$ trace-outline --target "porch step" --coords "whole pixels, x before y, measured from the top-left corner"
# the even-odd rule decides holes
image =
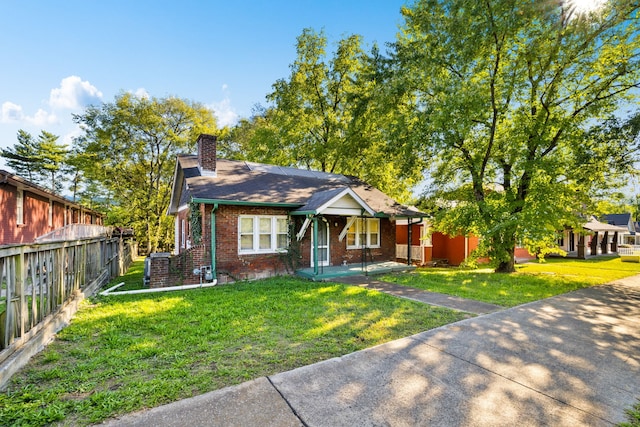
[[[361,263],[336,266],[319,267],[318,274],[315,273],[313,268],[307,268],[296,271],[296,275],[316,281],[330,280],[335,278],[362,275],[369,275],[384,274],[392,272],[409,271],[413,270],[417,267],[391,261],[379,262],[367,264],[364,269]]]

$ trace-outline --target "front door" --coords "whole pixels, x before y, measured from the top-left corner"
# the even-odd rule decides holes
[[[330,258],[329,257],[329,228],[326,222],[320,219],[317,221],[318,227],[318,266],[328,266]],[[315,267],[314,260],[314,248],[313,233],[312,233],[311,256],[311,267]]]

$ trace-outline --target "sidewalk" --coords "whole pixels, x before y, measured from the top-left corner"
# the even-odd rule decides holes
[[[634,404],[640,395],[640,275],[601,286],[589,288],[472,318],[344,356],[212,392],[113,420],[107,426],[328,426],[409,426],[426,425],[449,426],[540,426],[610,426],[625,420],[624,410]]]

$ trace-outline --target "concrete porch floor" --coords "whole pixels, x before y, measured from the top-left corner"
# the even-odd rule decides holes
[[[306,268],[296,271],[296,275],[316,281],[320,281],[334,278],[358,275],[374,275],[394,272],[414,270],[417,267],[393,261],[386,261],[384,262],[377,262],[369,263],[364,266],[360,263],[351,264],[336,266],[319,266],[317,275],[314,274],[314,268]]]

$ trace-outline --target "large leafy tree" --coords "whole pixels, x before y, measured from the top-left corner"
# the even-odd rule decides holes
[[[170,200],[170,191],[177,153],[193,150],[199,133],[216,133],[216,125],[211,111],[200,104],[177,98],[139,98],[127,92],[115,97],[115,102],[90,107],[82,114],[73,116],[84,132],[75,141],[74,151],[79,155],[75,164],[89,181],[97,181],[107,190],[105,197],[113,201],[109,218],[113,218],[123,225],[131,226],[140,242],[145,242],[147,251],[168,250],[173,241],[171,220],[166,214]]]
[[[589,207],[594,190],[620,183],[621,171],[629,170],[631,150],[588,130],[615,112],[621,101],[630,99],[640,80],[638,17],[638,3],[621,0],[610,0],[600,9],[591,13],[580,13],[570,1],[486,0],[418,0],[413,7],[402,9],[405,22],[396,44],[391,68],[395,77],[390,87],[397,97],[405,139],[430,165],[434,198],[448,207],[439,211],[438,224],[443,231],[481,234],[488,254],[496,263],[496,271],[514,272],[514,247],[518,241],[535,251],[552,245],[555,231],[569,225],[580,225],[579,214]]]
[[[273,103],[270,108],[257,110],[252,118],[241,121],[231,134],[249,160],[306,168],[327,172],[354,175],[402,200],[411,197],[408,190],[419,178],[419,171],[407,166],[406,157],[398,156],[389,135],[384,131],[389,115],[379,108],[378,56],[376,50],[369,56],[363,51],[361,37],[353,35],[340,40],[333,54],[327,54],[327,39],[323,32],[318,33],[306,28],[297,39],[297,58],[291,66],[291,75],[286,79],[280,79],[273,86],[273,91],[267,98]]]

